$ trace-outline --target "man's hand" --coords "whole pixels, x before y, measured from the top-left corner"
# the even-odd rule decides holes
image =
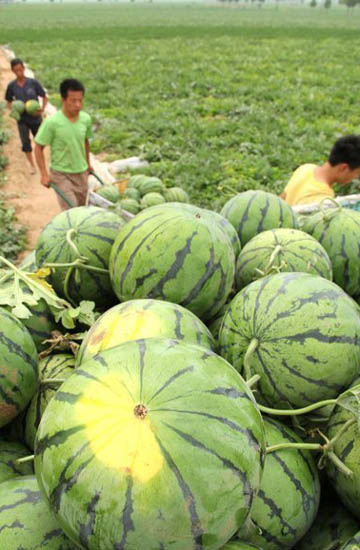
[[[94,172],[94,171],[93,167],[89,164],[88,167],[88,172],[89,174],[93,172]]]
[[[50,179],[48,174],[43,174],[41,177],[41,185],[48,188],[50,187]]]

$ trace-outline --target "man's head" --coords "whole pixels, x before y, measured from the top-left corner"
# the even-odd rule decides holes
[[[341,184],[347,184],[360,175],[360,135],[349,135],[340,138],[336,141],[330,153],[328,160],[329,163],[336,173],[336,181]]]
[[[15,58],[11,60],[10,64],[12,72],[16,75],[17,78],[21,78],[21,80],[24,76],[25,70],[24,64],[22,60],[18,58]]]
[[[60,93],[62,101],[63,107],[68,114],[72,116],[76,116],[82,108],[85,89],[82,83],[75,79],[67,79],[62,81],[60,85]]]

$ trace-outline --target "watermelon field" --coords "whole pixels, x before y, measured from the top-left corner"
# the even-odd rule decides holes
[[[0,550],[359,550],[360,544],[360,211],[349,202],[316,205],[312,214],[298,213],[278,195],[292,170],[303,161],[321,162],[338,135],[358,131],[356,104],[359,12],[338,5],[330,8],[273,4],[160,4],[152,3],[26,4],[0,5],[1,40],[26,60],[49,91],[51,101],[59,106],[57,86],[61,79],[75,75],[86,84],[86,107],[94,121],[93,149],[103,160],[137,155],[149,161],[148,168],[119,175],[121,181],[99,187],[97,194],[105,206],[81,206],[60,212],[43,228],[33,251],[20,264],[13,242],[20,242],[12,214],[3,203],[0,209],[10,216],[1,222],[10,248],[0,247]],[[8,138],[0,113],[0,147]],[[0,179],[7,160],[0,156]]]
[[[91,149],[96,153],[107,153],[109,158],[140,156],[151,162],[149,173],[162,179],[166,184],[184,187],[195,203],[218,209],[225,203],[228,189],[244,190],[258,188],[279,193],[295,168],[305,162],[321,162],[338,136],[358,131],[359,126],[358,103],[356,93],[359,82],[357,63],[359,48],[358,33],[360,14],[355,8],[351,13],[343,6],[333,6],[329,9],[270,4],[260,9],[249,4],[141,4],[132,3],[32,4],[1,5],[1,40],[27,61],[50,92],[52,101],[56,103],[58,83],[66,76],[75,75],[82,80],[87,88],[86,108],[93,117],[95,132]]]

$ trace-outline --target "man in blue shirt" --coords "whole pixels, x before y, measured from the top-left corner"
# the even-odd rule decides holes
[[[34,137],[39,129],[42,119],[42,115],[47,103],[47,97],[45,91],[41,85],[37,80],[31,78],[25,77],[25,69],[24,64],[21,59],[16,58],[11,61],[11,68],[17,79],[10,82],[6,89],[5,98],[8,103],[8,107],[11,108],[11,103],[15,100],[20,100],[25,103],[29,100],[37,100],[40,96],[42,99],[42,106],[39,112],[35,115],[30,115],[25,112],[21,115],[18,124],[18,128],[22,146],[22,151],[25,152],[26,156],[31,168],[31,173],[35,173],[35,165],[33,160],[31,143],[30,138],[30,131]]]

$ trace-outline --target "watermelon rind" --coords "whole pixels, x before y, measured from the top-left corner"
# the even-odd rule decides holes
[[[81,206],[62,212],[53,218],[41,232],[36,245],[36,260],[40,268],[48,263],[61,265],[52,268],[50,282],[58,295],[77,305],[83,300],[92,300],[101,310],[116,303],[116,298],[112,290],[109,275],[107,271],[110,253],[115,238],[124,222],[116,214],[105,209],[91,206]],[[87,259],[86,263],[91,267],[103,269],[104,272],[93,271],[81,268],[64,267],[60,264],[71,263],[79,259],[79,255]],[[77,250],[77,252],[68,241],[69,235]]]
[[[96,189],[96,193],[106,199],[114,203],[118,201],[120,197],[120,193],[115,185],[109,184],[110,185],[105,185]]]
[[[180,187],[172,187],[164,190],[164,196],[167,202],[173,202],[188,203],[190,202],[188,193]]]
[[[302,272],[311,273],[332,280],[332,265],[328,254],[318,241],[306,233],[296,229],[279,228],[265,231],[252,238],[241,251],[238,257],[236,267],[236,288],[240,289],[262,276],[282,272]]]
[[[41,109],[40,105],[38,101],[33,99],[31,100],[26,101],[25,106],[25,110],[27,114],[35,116],[37,115],[39,110]]]
[[[224,217],[228,219],[234,226],[238,234],[242,247],[252,238],[259,233],[266,230],[282,227],[289,228],[297,228],[297,221],[295,213],[289,205],[279,197],[271,193],[259,190],[249,190],[238,194],[227,201],[220,213]]]
[[[116,346],[131,340],[158,337],[164,337],[173,338],[202,346],[208,349],[213,349],[215,344],[211,333],[198,317],[188,310],[176,304],[160,300],[140,299],[121,303],[109,309],[101,316],[97,320],[87,333],[77,354],[76,363],[78,365],[85,362],[99,352]]]
[[[360,362],[360,318],[357,304],[337,285],[319,276],[303,273],[279,273],[253,282],[240,291],[231,302],[224,317],[219,336],[220,352],[225,358],[247,377],[257,374],[261,377],[256,386],[257,399],[268,406],[278,408],[299,408],[321,400],[335,398],[350,385],[357,376]],[[248,355],[245,367],[243,362],[251,341],[255,349]]]
[[[198,346],[164,338],[152,338],[128,342],[99,353],[76,370],[55,395],[46,409],[39,427],[35,447],[35,470],[42,492],[65,532],[74,542],[84,548],[100,548],[157,548],[217,550],[227,542],[247,518],[253,498],[259,487],[264,457],[264,441],[263,422],[255,401],[243,380],[231,365],[212,352]],[[84,529],[80,526],[89,525],[91,518],[91,528]]]
[[[12,441],[0,440],[0,483],[12,478],[20,476],[30,475],[34,474],[33,462],[29,461],[18,464],[17,460],[29,456],[29,449],[19,441]]]
[[[305,535],[311,526],[317,514],[320,497],[320,485],[318,472],[310,451],[299,449],[281,449],[267,454],[261,484],[251,509],[251,522],[247,522],[238,534],[239,538],[253,543],[270,550],[277,550],[290,548]],[[264,417],[264,422],[267,447],[276,445],[301,444],[302,440],[297,436],[293,430],[272,418]]]
[[[121,207],[123,209],[135,215],[136,214],[140,211],[141,207],[139,202],[136,199],[130,198],[119,199],[118,203]]]
[[[0,548],[4,550],[36,550],[40,549],[49,550],[74,550],[74,545],[65,535],[49,510],[40,492],[35,476],[22,476],[2,482],[0,486]]]
[[[140,202],[140,205],[142,209],[154,206],[165,203],[165,198],[158,192],[150,192],[143,195],[143,196]]]
[[[33,340],[29,332],[21,322],[4,308],[0,308],[0,363],[1,367],[0,390],[0,428],[13,420],[27,405],[36,391],[38,383],[37,365],[38,359],[37,351]]]
[[[196,211],[190,211],[184,208],[174,209],[165,204],[144,210],[122,228],[119,232],[112,248],[110,259],[110,274],[114,291],[121,302],[137,298],[151,298],[174,302],[187,308],[203,320],[211,319],[226,301],[232,289],[235,267],[235,258],[231,242],[223,230]]]

